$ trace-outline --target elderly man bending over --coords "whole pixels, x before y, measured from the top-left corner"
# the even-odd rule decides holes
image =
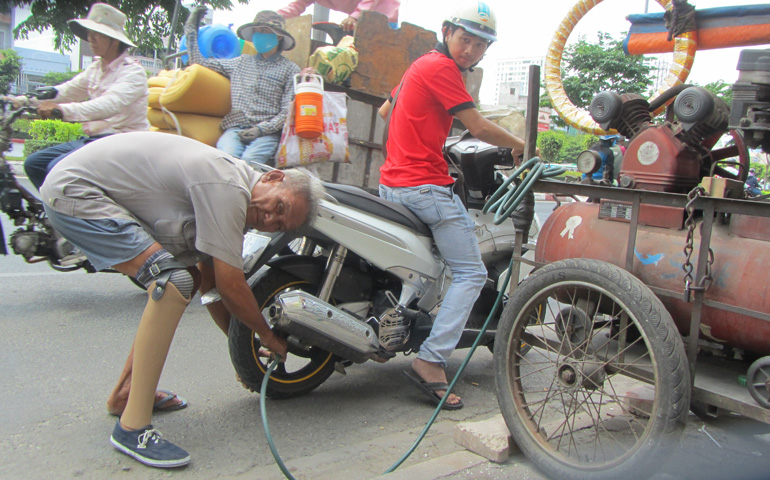
[[[135,278],[146,286],[149,296],[134,342],[132,370],[127,404],[112,433],[111,441],[115,448],[145,464],[156,467],[174,467],[188,464],[191,458],[185,450],[162,438],[150,423],[156,388],[176,327],[200,280],[206,285],[217,288],[221,294],[224,309],[256,332],[263,346],[285,359],[287,351],[286,341],[273,333],[260,311],[242,272],[243,232],[248,228],[271,232],[297,229],[314,217],[322,190],[319,181],[299,171],[271,171],[262,175],[243,161],[188,138],[155,132],[134,132],[106,137],[87,145],[60,161],[51,171],[41,189],[41,194],[52,225],[84,252],[97,270],[112,268]]]

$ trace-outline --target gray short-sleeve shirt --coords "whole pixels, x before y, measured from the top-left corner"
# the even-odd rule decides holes
[[[95,141],[72,153],[54,166],[40,190],[43,201],[57,212],[83,219],[123,218],[137,220],[156,241],[183,263],[192,265],[205,255],[211,256],[237,268],[242,268],[242,248],[247,209],[253,188],[261,175],[244,162],[197,141],[181,136],[155,132],[134,132],[114,135]]]

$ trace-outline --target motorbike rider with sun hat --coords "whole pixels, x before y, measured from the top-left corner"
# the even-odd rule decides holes
[[[52,99],[35,102],[39,116],[53,119],[56,110],[64,121],[81,123],[86,136],[72,141],[52,146],[30,154],[24,162],[24,168],[30,181],[39,189],[43,183],[47,174],[54,165],[68,154],[97,139],[117,133],[149,130],[150,125],[147,119],[147,101],[149,93],[145,69],[137,60],[129,56],[129,49],[136,46],[125,33],[126,15],[109,4],[96,3],[91,6],[87,18],[73,19],[68,22],[71,32],[90,45],[96,60],[83,71],[70,80],[53,88],[56,94]],[[16,108],[30,101],[26,96],[10,97]]]

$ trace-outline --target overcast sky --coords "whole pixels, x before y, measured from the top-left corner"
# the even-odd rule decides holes
[[[526,56],[545,56],[554,32],[576,0],[487,0],[497,17],[499,41],[491,47],[480,65],[485,71],[486,81],[482,84],[481,102],[490,103],[494,88],[495,66],[498,59]],[[647,2],[649,12],[663,12],[662,7],[654,0],[605,0],[589,11],[578,24],[570,37],[571,42],[583,35],[590,41],[595,41],[597,31],[609,32],[614,38],[619,38],[621,32],[628,31],[630,24],[625,18],[629,14],[644,13]],[[689,80],[702,84],[722,80],[730,84],[737,79],[736,65],[741,48],[698,51]],[[438,32],[443,19],[456,8],[469,3],[456,0],[402,0],[400,22],[408,22]],[[291,0],[251,0],[248,5],[237,4],[237,0],[232,0],[237,6],[231,11],[215,11],[213,23],[232,24],[235,28],[252,20],[258,11],[268,9],[276,10],[287,4]],[[745,5],[768,4],[770,0],[689,0],[698,9],[702,9],[733,5]],[[52,49],[50,34],[37,40],[15,42],[20,46],[41,49]],[[346,15],[339,12],[332,12],[331,21],[341,21]],[[309,7],[305,13],[311,14],[314,7]]]
[[[491,47],[480,65],[485,71],[486,80],[482,85],[481,99],[483,103],[491,102],[496,61],[505,58],[525,56],[545,56],[554,32],[576,0],[487,0],[497,17],[499,41]],[[598,30],[612,34],[614,38],[620,38],[620,33],[628,30],[631,24],[625,19],[628,14],[645,13],[646,0],[606,0],[590,10],[578,24],[570,37],[570,41],[575,41],[581,35],[585,35],[588,41],[595,41]],[[698,51],[689,80],[702,84],[720,80],[733,84],[737,78],[736,67],[740,48]],[[444,18],[456,8],[469,3],[456,0],[402,0],[400,22],[408,22],[438,32]],[[235,28],[253,18],[260,9],[278,9],[287,4],[290,0],[263,0],[250,2],[247,6],[239,5],[231,12],[215,12],[214,23],[233,24]],[[750,5],[770,3],[766,0],[689,0],[698,9],[711,8],[732,5]],[[662,12],[663,8],[654,0],[649,0],[648,12]],[[341,21],[346,15],[332,11],[331,21]],[[313,7],[309,7],[305,13],[312,13]]]

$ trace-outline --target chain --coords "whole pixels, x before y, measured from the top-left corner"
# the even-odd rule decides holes
[[[685,221],[685,225],[687,232],[684,249],[685,259],[682,268],[685,274],[684,279],[685,286],[684,293],[684,300],[689,303],[692,290],[700,290],[707,291],[711,285],[713,280],[711,273],[714,260],[714,255],[713,251],[709,246],[708,253],[708,258],[706,264],[706,271],[700,285],[694,286],[695,282],[692,275],[693,267],[691,260],[693,250],[695,222],[695,204],[699,196],[705,196],[706,192],[702,187],[698,186],[693,189],[687,196],[688,200],[685,210],[687,217]]]

